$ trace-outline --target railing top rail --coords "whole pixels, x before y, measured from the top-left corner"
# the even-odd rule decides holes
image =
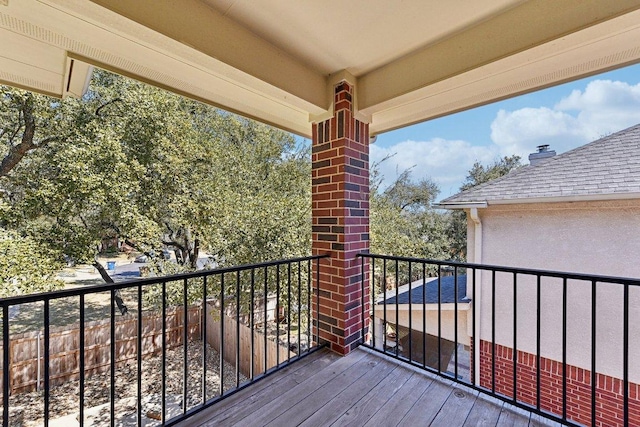
[[[358,253],[357,257],[369,258],[387,260],[431,264],[441,266],[450,266],[468,268],[479,270],[513,273],[528,275],[560,278],[593,282],[614,283],[635,286],[640,286],[640,279],[636,278],[621,277],[567,272],[513,267],[452,261],[437,260],[431,259],[396,256],[365,253]]]
[[[324,254],[292,258],[265,262],[205,270],[158,277],[151,277],[143,279],[134,279],[111,284],[93,285],[81,288],[68,289],[64,289],[47,292],[0,298],[0,307],[77,296],[109,291],[149,285],[165,283],[182,280],[223,274],[233,272],[243,271],[279,265],[320,259],[329,257],[329,254]]]

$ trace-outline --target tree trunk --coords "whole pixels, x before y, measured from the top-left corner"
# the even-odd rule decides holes
[[[26,154],[29,151],[37,147],[36,146],[33,140],[34,138],[36,127],[35,119],[33,115],[33,100],[31,96],[29,96],[22,105],[22,114],[24,122],[24,131],[20,143],[10,148],[9,151],[2,160],[0,164],[0,176],[5,176],[15,167]]]
[[[28,96],[22,105],[21,112],[24,122],[24,131],[19,143],[10,147],[7,153],[0,162],[0,177],[8,175],[21,160],[26,156],[28,152],[44,146],[52,141],[59,140],[60,136],[51,136],[42,140],[38,144],[34,141],[36,130],[36,121],[34,115],[34,101],[32,96]]]
[[[93,265],[98,271],[103,279],[106,283],[111,284],[115,283],[113,279],[112,279],[104,268],[104,266],[96,260]],[[128,311],[128,309],[124,303],[119,289],[117,289],[114,296],[116,304],[122,315],[125,315]]]
[[[197,263],[199,255],[199,239],[196,238],[194,242],[194,246],[189,256],[190,256],[190,260],[191,266],[194,270],[197,269]]]

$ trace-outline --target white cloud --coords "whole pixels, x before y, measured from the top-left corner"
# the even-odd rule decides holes
[[[379,165],[379,169],[385,179],[384,184],[390,184],[398,174],[411,167],[414,179],[429,177],[437,183],[441,190],[439,200],[457,192],[474,162],[488,164],[506,155],[520,155],[524,164],[528,162],[528,156],[539,145],[548,144],[559,154],[640,122],[640,84],[632,85],[624,82],[605,80],[593,80],[582,90],[575,90],[551,107],[524,108],[513,111],[500,110],[491,124],[491,146],[475,146],[466,141],[436,138],[426,141],[407,140],[385,148],[375,144],[371,145],[371,162],[377,162],[389,155],[396,155]]]
[[[525,108],[513,111],[500,110],[491,125],[491,138],[503,155],[518,154],[526,161],[529,153],[534,151],[537,145],[548,144],[559,153],[563,152],[640,122],[640,85],[630,85],[624,82],[605,80],[594,80],[587,85],[584,91],[574,90],[568,96],[563,98],[551,108],[546,107],[534,108]]]
[[[457,192],[468,171],[476,160],[482,163],[489,163],[499,156],[493,147],[473,146],[468,142],[460,140],[447,140],[438,138],[427,141],[417,141],[409,140],[401,142],[387,148],[374,144],[370,145],[371,164],[381,162],[386,156],[393,156],[379,164],[378,168],[384,178],[383,187],[391,184],[398,175],[411,167],[413,180],[417,180],[425,178],[430,178],[438,184],[441,190],[440,199]]]

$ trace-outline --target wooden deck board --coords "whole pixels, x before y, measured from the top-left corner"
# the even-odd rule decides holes
[[[267,425],[273,427],[284,425],[299,425],[309,419],[317,425],[321,426],[330,424],[347,411],[354,403],[359,401],[363,394],[367,394],[370,390],[387,377],[390,372],[398,366],[373,355],[368,355],[361,371],[357,371],[355,366],[343,373],[343,375],[326,384],[320,389],[300,402]]]
[[[271,402],[281,394],[289,390],[339,359],[339,356],[327,350],[321,350],[284,368],[275,375],[271,375],[244,390],[229,397],[215,405],[211,409],[203,411],[180,425],[185,427],[189,426],[210,426],[225,422],[232,424],[244,418],[248,413],[258,410]]]
[[[359,349],[346,357],[339,357],[325,350],[321,350],[244,389],[177,425],[206,427],[213,426],[302,426],[306,427],[333,426],[371,426],[426,425],[447,427],[464,426],[535,426],[543,424],[544,419],[455,383],[447,379],[439,378],[371,351]]]
[[[499,419],[495,427],[529,427],[530,415],[528,412],[525,416],[524,411],[523,411],[506,404],[504,404]]]
[[[435,418],[453,390],[450,384],[435,379],[430,386],[421,396],[405,416],[402,420],[398,420],[398,424],[405,426],[429,425]]]
[[[473,427],[496,426],[501,413],[502,406],[502,401],[497,399],[480,396],[478,396],[463,426],[464,427]]]
[[[239,405],[244,407],[248,401],[251,401],[253,408],[259,408],[272,397],[274,392],[285,391],[298,384],[318,371],[329,365],[338,359],[338,355],[327,350],[322,350],[316,354],[313,354],[305,358],[282,369],[280,375],[267,377],[253,385],[244,393],[236,394],[227,398],[224,405],[227,411],[231,411]]]
[[[368,422],[370,426],[390,427],[394,427],[398,425],[399,421],[409,412],[414,405],[432,384],[432,380],[418,373],[414,373],[400,390],[393,394],[386,403],[382,405]],[[354,426],[362,424],[351,424]]]
[[[357,426],[366,424],[385,403],[407,384],[407,381],[414,375],[411,371],[398,367],[389,373],[386,380],[380,382],[357,402],[353,405],[332,424],[334,426]],[[315,426],[316,424],[312,423],[308,424],[306,422],[301,425],[305,427]]]
[[[314,392],[330,381],[339,376],[353,365],[364,365],[366,362],[362,360],[367,356],[365,352],[361,352],[352,355],[356,357],[347,357],[341,358],[325,368],[316,372],[306,380],[285,392],[280,394],[274,393],[269,393],[273,400],[274,404],[263,406],[260,410],[256,411],[251,409],[250,405],[245,405],[246,409],[243,419],[224,420],[206,426],[231,426],[237,423],[244,425],[258,426],[262,426],[274,419],[306,397]]]
[[[462,426],[466,420],[477,399],[478,392],[470,389],[466,390],[459,387],[455,387],[447,399],[431,424],[433,426],[439,427]]]

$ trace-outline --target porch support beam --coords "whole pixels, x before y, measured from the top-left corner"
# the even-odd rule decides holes
[[[355,95],[353,82],[343,81],[335,85],[333,117],[313,124],[312,167],[312,216],[313,254],[331,253],[331,257],[320,265],[319,294],[315,295],[314,309],[319,306],[319,322],[314,327],[322,340],[329,341],[332,351],[346,355],[358,345],[362,329],[361,261],[356,254],[369,249],[369,124],[354,118],[353,100]],[[368,303],[368,283],[365,282],[364,300]],[[365,329],[369,320],[365,315]]]
[[[320,114],[329,107],[330,101],[326,95],[326,77],[228,18],[199,0],[182,0],[178,1],[166,0],[90,0],[95,3],[144,26],[192,48],[220,62],[218,72],[229,79],[241,82],[251,89],[270,93],[281,101],[314,114]]]
[[[500,15],[435,44],[426,46],[422,49],[360,77],[359,82],[359,108],[372,114],[382,110],[392,108],[408,94],[414,93],[423,88],[537,46],[560,39],[565,36],[620,16],[640,8],[640,0],[601,1],[597,0],[537,0],[524,2]]]

